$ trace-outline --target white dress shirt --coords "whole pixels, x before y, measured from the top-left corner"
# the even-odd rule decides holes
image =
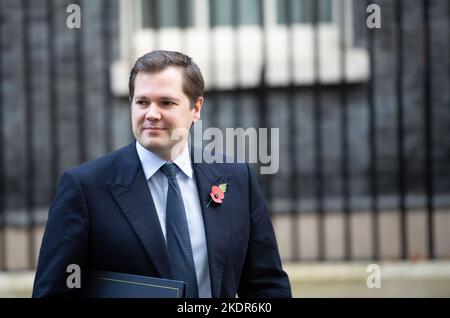
[[[199,291],[199,297],[211,297],[211,291],[209,267],[206,240],[202,212],[199,200],[198,192],[191,163],[188,144],[186,144],[183,151],[173,162],[180,168],[176,176],[182,195],[185,208],[196,273]],[[145,148],[136,140],[136,148],[154,203],[164,237],[166,240],[166,206],[168,186],[168,181],[163,172],[158,169],[167,162]]]

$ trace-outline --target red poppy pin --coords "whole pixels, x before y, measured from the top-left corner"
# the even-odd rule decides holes
[[[225,194],[224,194],[227,190],[227,183],[223,183],[221,184],[212,186],[210,194],[211,199],[210,200],[206,206],[207,209],[213,201],[216,203],[220,204],[222,203],[225,196]]]

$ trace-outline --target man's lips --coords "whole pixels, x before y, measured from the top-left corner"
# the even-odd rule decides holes
[[[153,131],[159,131],[164,130],[167,128],[159,127],[150,126],[146,127],[143,127],[142,130]]]

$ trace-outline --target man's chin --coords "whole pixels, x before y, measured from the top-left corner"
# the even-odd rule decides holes
[[[170,146],[166,144],[154,141],[144,141],[146,142],[142,142],[141,145],[148,150],[156,153],[165,152],[169,149],[170,149]]]
[[[184,143],[180,142],[175,144],[169,143],[159,142],[155,140],[143,140],[145,141],[140,140],[139,142],[143,147],[152,152],[156,154],[162,158],[166,160],[170,160],[177,157],[182,151],[184,148]]]

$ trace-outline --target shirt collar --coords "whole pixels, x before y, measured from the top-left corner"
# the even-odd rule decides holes
[[[159,157],[159,156],[143,147],[136,139],[136,148],[146,179],[149,180],[167,161]],[[190,178],[193,178],[193,173],[189,151],[188,143],[186,142],[182,153],[173,161],[181,170],[184,174]]]

